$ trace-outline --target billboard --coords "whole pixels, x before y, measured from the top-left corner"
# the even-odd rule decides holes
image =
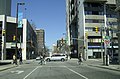
[[[18,28],[22,28],[23,22],[22,21],[23,17],[23,13],[18,13]]]

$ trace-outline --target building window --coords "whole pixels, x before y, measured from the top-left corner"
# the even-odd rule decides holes
[[[104,15],[104,12],[99,12],[99,15]]]
[[[91,27],[85,27],[85,31],[90,31],[88,32],[93,31],[93,28]]]
[[[85,11],[85,15],[92,15],[92,11]]]
[[[85,15],[104,15],[104,12],[100,11],[85,11]]]
[[[92,14],[95,15],[99,15],[99,12],[97,11],[92,11]]]
[[[101,41],[101,39],[99,38],[95,38],[97,39],[93,38],[95,39],[91,38],[87,41],[91,43],[100,43]]]
[[[85,22],[88,23],[104,23],[104,20],[102,19],[85,19]]]

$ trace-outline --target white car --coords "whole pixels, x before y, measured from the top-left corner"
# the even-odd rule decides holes
[[[36,60],[40,60],[40,57],[36,57]]]
[[[50,62],[51,61],[62,61],[63,62],[67,60],[67,56],[63,54],[55,54],[49,57],[46,57],[46,61]]]

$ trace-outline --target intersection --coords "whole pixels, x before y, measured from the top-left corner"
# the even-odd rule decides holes
[[[0,73],[0,78],[3,79],[17,79],[15,78],[20,79],[119,79],[120,77],[120,75],[119,71],[108,70],[108,69],[101,68],[90,66],[84,63],[82,65],[78,65],[77,62],[77,60],[69,60],[64,62],[58,61],[47,62],[46,65],[42,65],[38,64],[40,62],[39,61],[35,61],[35,60],[28,63],[25,63],[16,67],[2,71]]]

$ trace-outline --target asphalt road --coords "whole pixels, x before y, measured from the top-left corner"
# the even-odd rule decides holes
[[[8,70],[2,71],[0,73],[0,79],[120,79],[120,72],[104,69],[95,67],[91,67],[83,64],[82,65],[78,65],[77,62],[78,61],[72,60],[64,62],[59,61],[55,61],[49,62],[45,65],[42,65],[38,64],[38,61],[31,62],[26,64],[23,64],[19,66]]]

